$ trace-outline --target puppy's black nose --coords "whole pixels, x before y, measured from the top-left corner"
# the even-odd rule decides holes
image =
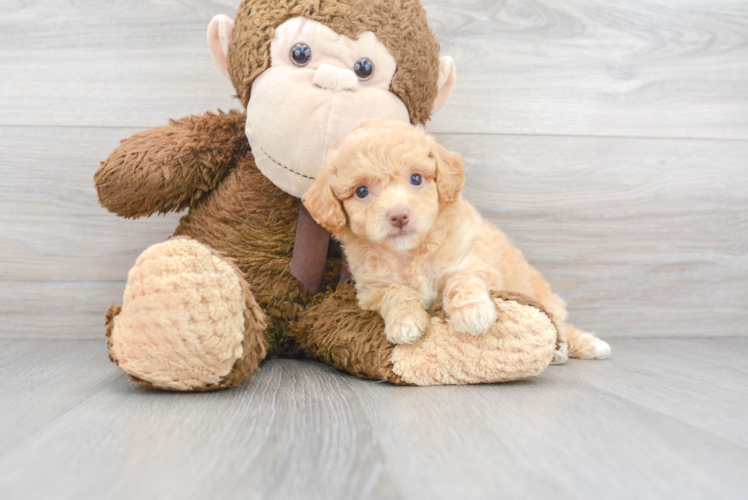
[[[399,211],[397,212],[391,212],[389,215],[389,219],[392,226],[396,227],[401,229],[407,225],[409,221],[409,212],[405,211]]]

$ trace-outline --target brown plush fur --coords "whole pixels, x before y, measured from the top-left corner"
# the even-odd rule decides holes
[[[193,207],[189,214],[182,218],[174,235],[188,236],[213,247],[222,254],[231,256],[245,278],[249,287],[258,303],[267,316],[270,335],[277,350],[283,344],[283,354],[296,352],[293,342],[286,333],[288,323],[302,311],[311,297],[290,272],[296,225],[300,205],[298,200],[283,192],[271,183],[254,165],[251,153],[247,153],[219,186]],[[340,265],[340,259],[330,259],[327,264],[327,270],[323,286],[333,285]]]
[[[398,384],[405,384],[392,370],[391,354],[395,346],[387,341],[383,333],[384,325],[382,318],[376,313],[361,310],[357,305],[355,290],[352,284],[346,283],[324,295],[317,296],[308,309],[301,314],[298,320],[293,322],[290,330],[305,353],[311,357],[363,378],[383,380]]]
[[[221,182],[235,162],[249,151],[249,145],[244,132],[245,114],[238,111],[219,112],[170,120],[170,125],[140,132],[125,140],[101,165],[94,177],[100,203],[110,211],[127,218],[136,218],[153,214],[181,210],[193,205]]]
[[[270,42],[274,36],[275,28],[290,18],[301,16],[324,24],[339,34],[355,39],[364,32],[371,30],[397,60],[397,69],[393,77],[390,90],[401,99],[408,109],[412,124],[425,124],[429,119],[438,90],[437,86],[440,48],[434,34],[428,25],[425,12],[419,0],[254,0],[245,2],[237,9],[234,30],[228,53],[230,74],[235,88],[244,106],[249,102],[251,86],[255,79],[270,66]]]

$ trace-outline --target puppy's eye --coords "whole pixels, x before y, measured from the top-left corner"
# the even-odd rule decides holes
[[[373,73],[374,67],[373,62],[368,58],[365,57],[360,59],[355,63],[353,68],[355,73],[359,79],[364,81],[370,79]]]
[[[418,186],[422,185],[423,180],[422,176],[419,174],[413,174],[410,179],[411,185]]]
[[[355,194],[357,198],[362,199],[366,198],[370,193],[369,188],[365,186],[361,186],[356,189]]]
[[[307,44],[303,43],[296,43],[291,49],[290,54],[290,58],[293,64],[297,66],[302,67],[306,66],[310,61],[312,57],[312,50]]]

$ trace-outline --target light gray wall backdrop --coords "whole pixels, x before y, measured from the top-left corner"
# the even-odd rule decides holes
[[[747,336],[748,326],[748,2],[729,0],[430,1],[425,2],[444,54],[454,57],[458,70],[458,89],[429,128],[445,146],[464,154],[468,176],[465,196],[504,229],[568,302],[573,322],[604,337]],[[178,214],[128,222],[100,209],[92,183],[93,172],[121,138],[187,114],[240,107],[227,80],[213,66],[205,41],[205,27],[216,13],[232,14],[237,2],[216,0],[124,1],[0,0],[0,337],[95,337],[103,335],[103,313],[110,304],[119,302],[129,268],[143,249],[168,237],[176,226]]]

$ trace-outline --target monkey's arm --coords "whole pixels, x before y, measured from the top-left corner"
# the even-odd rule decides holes
[[[250,150],[244,131],[245,115],[239,111],[219,112],[170,120],[170,125],[140,132],[123,141],[100,166],[94,177],[100,203],[110,211],[127,218],[136,218],[153,214],[180,210],[190,206],[218,185],[227,174],[237,158]]]

